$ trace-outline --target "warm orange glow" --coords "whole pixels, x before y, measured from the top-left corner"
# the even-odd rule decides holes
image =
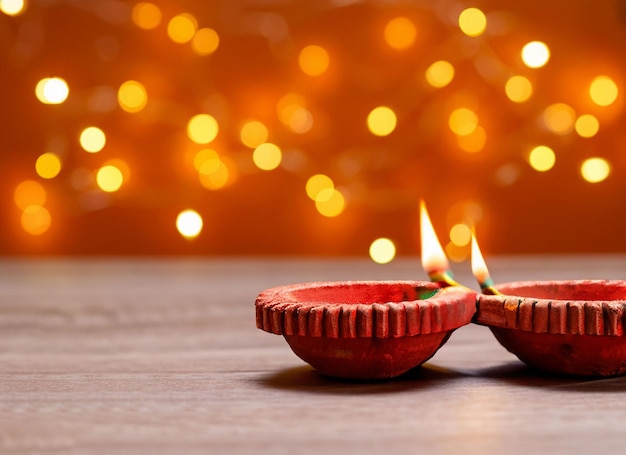
[[[477,242],[475,235],[472,235],[471,240],[471,266],[472,272],[474,276],[477,280],[481,287],[487,286],[491,286],[492,284],[488,269]]]
[[[429,276],[448,271],[449,265],[447,258],[434,230],[433,226],[427,211],[424,201],[420,201],[420,226],[421,248],[421,260],[423,268]]]
[[[2,133],[4,204],[0,203],[0,256],[84,254],[168,254],[360,256],[380,262],[391,249],[385,240],[374,242],[376,254],[368,256],[368,247],[378,237],[391,239],[399,252],[421,254],[418,200],[423,196],[433,214],[429,231],[435,239],[435,268],[450,268],[428,276],[416,262],[418,276],[452,286],[452,272],[478,289],[470,270],[472,226],[476,226],[486,255],[598,253],[626,251],[622,206],[626,179],[626,60],[621,60],[620,34],[626,25],[615,8],[572,2],[566,8],[554,1],[520,5],[465,1],[431,2],[336,0],[325,2],[169,2],[158,0],[0,0],[0,43],[4,85]],[[173,227],[177,212],[193,206],[212,229],[191,249]],[[572,223],[568,215],[591,207],[594,223]],[[527,231],[537,213],[548,228],[530,237]],[[35,232],[52,223],[42,238],[29,236],[19,222],[23,212],[27,228]],[[255,224],[247,230],[240,221],[244,212]],[[497,281],[497,256],[488,263]]]

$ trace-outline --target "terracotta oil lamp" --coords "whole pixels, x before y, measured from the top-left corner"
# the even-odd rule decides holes
[[[420,365],[433,356],[455,329],[469,323],[476,310],[476,293],[460,288],[444,287],[437,283],[418,281],[348,281],[344,282],[319,282],[288,285],[265,290],[256,299],[256,327],[271,333],[283,335],[294,353],[321,373],[333,377],[355,379],[383,379],[398,376]]]
[[[624,322],[626,318],[626,281],[590,280],[548,281],[526,281],[506,283],[494,287],[475,239],[472,240],[472,270],[485,294],[479,296],[477,312],[474,318],[475,323],[488,326],[500,344],[528,365],[544,371],[561,374],[602,377],[626,374],[626,338],[624,334]]]
[[[456,285],[448,271],[447,261],[428,219],[425,240],[422,226],[422,262],[432,281],[358,281],[305,283],[278,287],[264,291],[256,298],[256,319],[257,327],[268,332],[284,336],[294,353],[324,375],[341,378],[358,379],[380,379],[398,376],[422,364],[433,356],[446,341],[454,330],[469,323],[476,310],[476,292]],[[426,214],[422,203],[422,218]]]

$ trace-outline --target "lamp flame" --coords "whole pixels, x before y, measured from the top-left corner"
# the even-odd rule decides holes
[[[472,233],[471,240],[471,266],[472,272],[484,293],[489,294],[499,294],[493,287],[493,281],[490,276],[486,263],[479,247],[474,233]]]
[[[423,268],[431,278],[442,274],[446,274],[449,270],[449,263],[442,247],[437,237],[423,200],[420,200],[420,225],[421,247],[421,259]]]

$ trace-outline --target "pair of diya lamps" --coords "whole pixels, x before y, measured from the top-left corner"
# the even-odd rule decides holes
[[[271,333],[283,335],[294,353],[322,374],[331,377],[360,380],[393,378],[421,365],[435,355],[456,329],[471,323],[487,326],[501,345],[531,367],[551,373],[591,377],[606,377],[626,374],[626,338],[623,333],[626,322],[626,281],[593,280],[512,282],[494,286],[474,237],[472,241],[472,270],[481,287],[480,293],[456,283],[450,274],[447,260],[422,203],[421,214],[422,263],[431,281],[359,281],[302,283],[272,288],[259,293],[255,303],[257,327]]]

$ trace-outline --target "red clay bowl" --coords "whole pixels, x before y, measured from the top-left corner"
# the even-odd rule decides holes
[[[476,293],[462,288],[454,287],[442,288],[436,283],[416,281],[354,281],[350,282],[323,282],[289,285],[266,290],[256,298],[256,327],[271,333],[283,335],[294,353],[321,373],[332,377],[356,379],[377,379],[392,378],[420,365],[433,356],[455,329],[469,323],[476,310]]]
[[[626,373],[626,338],[623,333],[626,317],[626,281],[588,280],[572,281],[541,281],[508,283],[496,286],[503,296],[480,295],[474,322],[489,327],[501,345],[529,365],[539,369],[555,373],[585,376],[616,376]]]

